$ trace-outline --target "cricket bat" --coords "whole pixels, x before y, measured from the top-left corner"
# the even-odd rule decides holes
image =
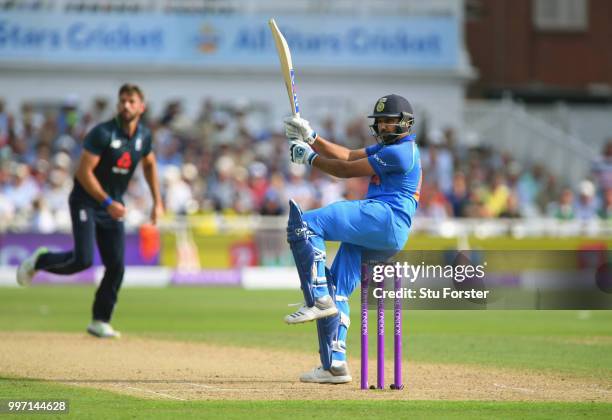
[[[294,80],[294,72],[291,55],[288,45],[283,35],[280,31],[274,19],[270,19],[268,23],[272,32],[276,47],[287,92],[289,99],[292,114],[299,117],[300,116],[299,109],[299,105]]]

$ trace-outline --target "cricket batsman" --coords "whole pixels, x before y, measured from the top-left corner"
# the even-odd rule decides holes
[[[154,225],[164,211],[159,189],[156,161],[152,146],[152,136],[150,131],[140,120],[146,106],[143,92],[136,84],[124,84],[118,91],[118,112],[114,119],[95,126],[86,136],[83,143],[83,150],[74,179],[74,186],[69,198],[74,244],[74,250],[65,252],[50,252],[44,247],[38,249],[20,265],[17,271],[17,282],[23,286],[29,285],[36,271],[41,270],[57,274],[72,274],[89,268],[93,263],[94,237],[105,269],[103,277],[95,295],[92,320],[86,331],[98,338],[117,338],[121,334],[112,328],[110,322],[124,274],[125,235],[123,218],[126,212],[122,198],[138,162],[142,160],[143,171],[151,192],[153,203],[151,221]]]
[[[285,119],[285,131],[290,143],[290,158],[293,163],[309,165],[336,177],[345,178],[367,176],[371,178],[366,198],[362,200],[336,202],[322,208],[302,213],[296,203],[291,200],[287,231],[288,239],[296,264],[305,301],[302,307],[284,318],[289,325],[317,320],[317,327],[321,365],[299,377],[302,382],[325,383],[347,383],[352,380],[346,360],[346,338],[350,323],[348,298],[359,283],[362,252],[374,252],[380,258],[389,258],[403,248],[408,238],[411,225],[418,204],[422,175],[419,151],[411,131],[414,125],[413,108],[403,96],[391,94],[378,99],[369,118],[374,118],[370,128],[378,143],[359,150],[351,150],[322,138],[311,127],[307,120],[294,116]],[[330,270],[326,269],[325,241],[340,241],[341,245]]]

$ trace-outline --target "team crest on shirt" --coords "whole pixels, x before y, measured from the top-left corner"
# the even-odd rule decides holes
[[[113,149],[119,149],[121,146],[121,139],[116,138],[115,130],[114,132],[113,130],[111,137],[110,147]]]
[[[137,151],[141,151],[142,147],[142,138],[138,137],[135,142],[135,150]]]
[[[113,149],[119,149],[121,146],[121,139],[116,138],[115,136],[115,132],[113,131],[111,138],[110,147]]]

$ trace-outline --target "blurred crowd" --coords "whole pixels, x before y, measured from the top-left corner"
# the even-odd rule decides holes
[[[290,162],[281,123],[266,125],[257,120],[259,112],[245,104],[225,105],[209,99],[204,101],[197,116],[191,117],[184,112],[180,101],[169,102],[159,113],[148,112],[144,119],[154,133],[154,148],[158,161],[163,199],[169,214],[203,214],[207,213],[281,215],[286,211],[288,198],[293,198],[305,209],[316,208],[338,200],[362,198],[366,193],[369,180],[365,178],[341,180]],[[463,146],[453,130],[427,130],[422,123],[417,131],[417,140],[420,144],[424,177],[417,215],[436,219],[455,218],[485,218],[552,217],[565,220],[612,220],[612,141],[607,143],[600,159],[594,162],[591,176],[577,185],[565,185],[547,171],[545,164],[528,165],[491,149]],[[0,228],[49,232],[70,227],[67,200],[84,136],[94,125],[113,117],[115,103],[105,98],[96,99],[90,106],[81,106],[75,98],[67,98],[56,104],[41,104],[24,103],[15,115],[9,114],[0,98]],[[355,116],[339,126],[331,114],[327,119],[311,122],[322,136],[351,148],[363,147],[373,142],[364,116]],[[128,210],[128,224],[136,225],[147,220],[150,207],[150,195],[141,173],[137,172],[124,199]]]
[[[612,139],[606,143],[599,158],[592,163],[591,174],[576,185],[566,185],[547,169],[545,162],[531,163],[520,162],[507,153],[499,153],[489,148],[457,146],[456,135],[451,129],[438,133],[430,133],[421,141],[423,166],[425,173],[422,196],[419,209],[420,215],[440,219],[452,217],[487,218],[529,218],[548,217],[563,220],[574,220],[589,221],[598,219],[612,221]]]

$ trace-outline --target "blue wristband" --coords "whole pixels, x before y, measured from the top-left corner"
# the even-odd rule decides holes
[[[113,200],[109,195],[101,204],[101,206],[105,209],[107,209],[113,201]]]

